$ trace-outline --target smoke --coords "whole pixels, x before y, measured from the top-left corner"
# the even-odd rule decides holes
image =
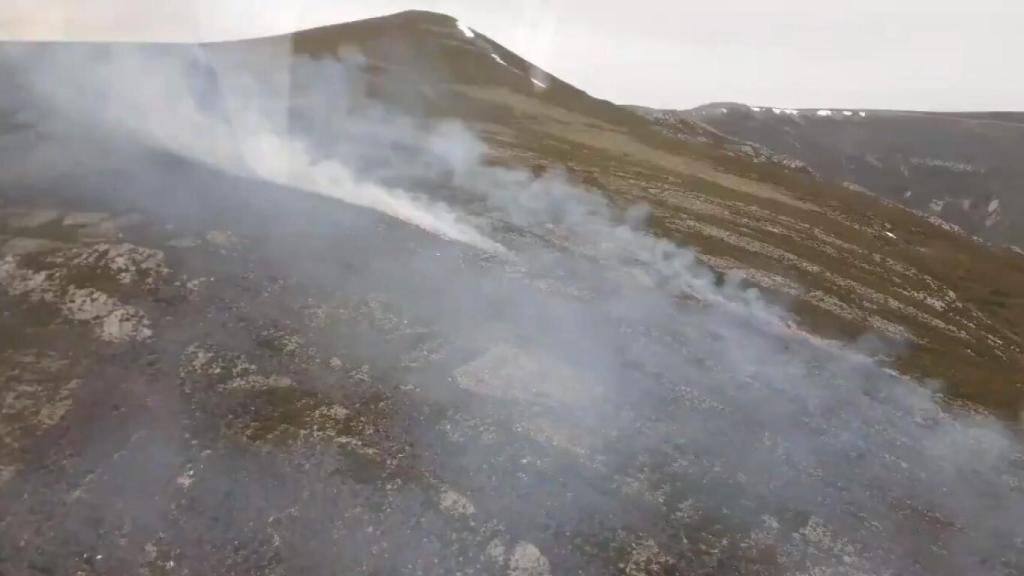
[[[465,435],[501,421],[530,442],[463,443],[458,457],[425,448],[420,460],[448,484],[476,487],[476,510],[545,551],[559,539],[542,528],[546,516],[580,531],[590,517],[614,523],[610,530],[647,535],[666,553],[694,562],[704,535],[728,531],[732,555],[756,554],[757,546],[772,547],[783,572],[825,568],[838,573],[1008,573],[1020,564],[1024,511],[1019,440],[992,417],[949,409],[925,387],[883,369],[857,351],[794,331],[790,316],[732,277],[723,283],[688,250],[644,231],[642,206],[621,212],[597,193],[584,189],[557,171],[538,177],[524,170],[492,166],[485,145],[460,123],[412,117],[369,99],[363,62],[294,58],[283,45],[256,56],[241,48],[53,47],[5,47],[2,62],[26,90],[2,102],[33,130],[2,136],[0,147],[31,166],[3,177],[38,180],[56,164],[62,173],[108,162],[131,161],[134,146],[161,151],[251,182],[267,182],[379,212],[437,237],[413,242],[392,226],[370,241],[331,249],[335,261],[304,264],[284,257],[279,265],[307,282],[342,287],[350,293],[383,294],[406,322],[427,328],[447,354],[401,376],[421,400],[472,419],[448,418]],[[376,367],[422,352],[420,344],[355,333],[361,355]],[[554,460],[565,485],[555,485],[552,474],[525,474],[526,462]],[[415,497],[402,495],[401,514],[419,515]],[[71,145],[83,138],[106,145],[94,151]],[[279,253],[293,255],[303,248],[294,240]],[[410,547],[402,557],[439,552]],[[341,277],[342,264],[352,264],[357,273]],[[565,553],[551,562],[572,566]],[[352,223],[353,235],[371,235]]]
[[[43,71],[29,76],[37,94],[52,105],[62,122],[66,118],[85,122],[89,127],[132,138],[143,145],[167,151],[233,174],[258,178],[376,210],[433,233],[489,251],[501,251],[500,247],[464,223],[448,208],[402,190],[382,187],[372,182],[358,180],[348,167],[331,158],[317,157],[305,143],[281,133],[280,119],[289,109],[290,86],[273,86],[250,77],[236,78],[233,68],[217,72],[217,63],[198,50],[186,57],[156,48],[112,51],[106,46],[69,51],[41,51],[37,57],[20,58],[15,62]],[[321,88],[329,89],[328,94],[344,94],[334,89],[346,75],[346,67],[321,66],[316,70],[296,70],[301,75],[323,72]],[[230,98],[219,101],[219,81],[235,89]],[[86,74],[64,74],[70,70],[89,70]],[[223,103],[224,109],[205,108]]]

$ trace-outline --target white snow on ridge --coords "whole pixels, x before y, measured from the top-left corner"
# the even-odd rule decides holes
[[[759,107],[755,107],[751,106],[750,109],[755,112],[761,112],[762,110],[763,109]]]
[[[750,106],[750,110],[757,111],[767,110],[777,115],[788,115],[792,116],[809,115],[815,115],[821,117],[833,117],[841,115],[845,117],[853,117],[858,116],[862,118],[868,117],[865,111],[821,109],[815,110],[806,110],[775,108],[762,108]]]
[[[965,173],[980,173],[985,172],[985,170],[967,163],[931,158],[922,158],[914,157],[910,159],[910,164],[918,166],[926,166],[936,168],[944,168],[954,172]]]
[[[491,56],[496,62],[504,66],[509,67],[511,67],[504,61],[503,61],[501,57],[496,54],[491,53]]]
[[[468,38],[474,38],[475,34],[471,28],[460,21],[456,21],[456,24],[460,31]]]
[[[997,210],[998,210],[1000,203],[999,199],[994,199],[989,203],[988,207],[988,211],[989,213],[993,213]]]
[[[548,86],[535,78],[531,77],[531,80],[533,84],[542,89],[546,89]]]

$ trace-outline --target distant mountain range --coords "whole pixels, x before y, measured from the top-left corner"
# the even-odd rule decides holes
[[[993,243],[1024,247],[1024,122],[1024,112],[1003,112],[951,113],[846,109],[788,109],[729,103],[712,103],[691,110],[669,111],[634,108],[671,132],[677,121],[697,122],[756,150],[797,167],[804,167],[824,179],[837,181],[854,190],[868,192],[958,227],[965,232]]]

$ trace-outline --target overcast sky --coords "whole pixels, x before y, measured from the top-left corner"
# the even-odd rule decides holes
[[[381,0],[0,0],[0,35],[8,39],[139,40],[213,40],[278,33],[416,8],[450,13],[556,75],[595,95],[615,102],[684,109],[714,100],[787,107],[901,108],[939,110],[989,109],[1024,110],[1024,0],[422,0],[418,2]]]

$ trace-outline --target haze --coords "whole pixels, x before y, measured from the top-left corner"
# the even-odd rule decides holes
[[[1023,50],[1024,5],[1012,0],[861,0],[785,0],[770,2],[751,0],[637,0],[630,2],[575,0],[504,2],[472,0],[375,1],[297,0],[184,0],[173,3],[144,3],[133,0],[8,0],[0,16],[0,36],[8,39],[194,41],[257,36],[381,15],[415,7],[454,15],[556,75],[596,95],[616,102],[680,109],[714,101],[738,101],[758,105],[803,107],[889,108],[931,110],[1024,110],[1024,78],[1012,71]]]

